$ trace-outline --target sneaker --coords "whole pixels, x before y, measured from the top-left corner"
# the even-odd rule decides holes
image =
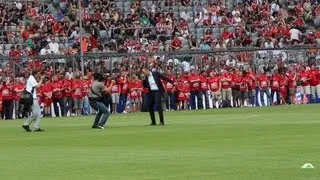
[[[98,126],[98,129],[105,129],[104,126]]]
[[[40,129],[36,129],[32,131],[34,132],[41,132],[45,131],[45,130],[38,128]]]
[[[22,128],[27,132],[31,132],[30,127],[28,126],[22,125]]]

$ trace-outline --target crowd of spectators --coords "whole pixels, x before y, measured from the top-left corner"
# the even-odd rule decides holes
[[[112,51],[129,52],[146,52],[169,51],[196,49],[215,49],[233,47],[252,47],[267,48],[286,47],[292,45],[317,45],[320,41],[320,4],[313,0],[292,1],[278,0],[274,1],[266,0],[247,1],[243,0],[231,1],[182,0],[154,1],[127,1],[95,0],[89,1],[83,0],[82,5],[82,18],[84,33],[82,50],[86,53],[99,51],[106,52]],[[0,26],[2,30],[1,42],[5,45],[3,54],[11,56],[16,54],[9,54],[10,49],[18,49],[18,44],[25,55],[70,54],[78,53],[80,49],[80,37],[78,9],[77,1],[71,1],[57,0],[45,2],[34,1],[19,1],[14,3],[0,4]]]
[[[265,72],[270,76],[276,71],[286,69],[286,72],[293,66],[319,67],[320,51],[316,48],[320,43],[320,5],[318,1],[310,0],[291,1],[287,0],[227,0],[223,1],[201,0],[174,0],[156,1],[148,0],[144,1],[136,0],[131,1],[111,0],[81,0],[81,17],[77,0],[55,0],[51,1],[25,0],[21,1],[0,3],[0,36],[1,80],[7,82],[19,81],[14,77],[25,77],[28,69],[38,68],[44,70],[49,80],[56,75],[64,76],[67,70],[77,75],[81,67],[79,59],[74,60],[71,55],[78,55],[81,50],[84,54],[97,52],[108,53],[129,53],[126,57],[98,59],[86,58],[84,62],[85,72],[111,72],[127,71],[130,77],[139,75],[139,69],[144,66],[157,69],[163,72],[171,71],[175,75],[193,70],[209,72],[213,70],[222,73],[231,69],[237,69],[241,71],[247,71],[252,67],[255,72]],[[196,52],[201,50],[225,50],[226,52],[213,55],[184,55],[178,52],[194,51]],[[255,48],[259,51],[228,52],[228,48],[236,49],[240,47],[251,49]],[[160,56],[156,53],[170,51],[181,55],[175,57]],[[303,51],[292,51],[277,50],[277,48],[295,48],[298,47],[309,47]],[[45,58],[47,55],[65,55],[71,58],[53,59]],[[131,54],[141,52],[152,52],[155,56],[143,55],[135,56]],[[80,40],[80,20],[82,21],[83,35]],[[44,55],[40,60],[31,58],[38,55]],[[14,58],[9,61],[3,61],[7,57]],[[276,50],[264,50],[269,48],[275,48]]]

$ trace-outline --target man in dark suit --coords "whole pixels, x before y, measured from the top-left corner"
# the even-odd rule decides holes
[[[152,72],[148,69],[143,67],[142,72],[145,77],[143,81],[143,85],[144,87],[149,89],[148,95],[149,101],[149,111],[151,120],[151,124],[149,125],[153,126],[156,125],[155,115],[154,110],[154,105],[158,111],[160,120],[160,125],[164,125],[163,108],[162,109],[161,97],[165,91],[165,90],[161,81],[161,79],[170,83],[174,84],[174,82],[160,73],[156,71]]]

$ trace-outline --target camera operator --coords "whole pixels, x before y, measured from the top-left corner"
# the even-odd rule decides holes
[[[94,121],[92,128],[97,129],[104,129],[104,125],[105,125],[110,115],[110,112],[104,102],[105,97],[106,94],[110,94],[111,88],[112,87],[114,82],[111,82],[109,86],[105,86],[104,81],[103,83],[104,78],[100,73],[96,73],[93,75],[94,79],[94,80],[92,84],[89,96],[90,105],[93,109],[97,111],[97,114]]]

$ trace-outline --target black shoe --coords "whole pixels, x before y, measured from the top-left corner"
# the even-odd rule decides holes
[[[165,125],[164,122],[159,122],[161,123],[158,125],[163,126]]]
[[[34,132],[41,132],[45,131],[45,130],[38,128],[40,129],[36,129],[32,131]]]
[[[96,126],[92,126],[92,129],[98,129],[100,127]]]
[[[22,125],[22,128],[27,132],[31,132],[30,127],[28,126]]]
[[[147,126],[156,126],[156,123],[152,123]]]

